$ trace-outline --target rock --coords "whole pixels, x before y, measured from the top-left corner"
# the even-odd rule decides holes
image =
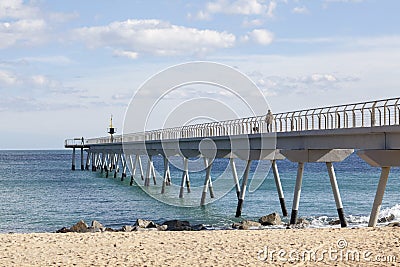
[[[259,219],[259,223],[264,226],[269,225],[280,225],[282,222],[280,217],[279,214],[274,212],[274,213],[264,216]]]
[[[287,225],[286,229],[299,229],[308,227],[310,224],[311,223],[307,220],[303,218],[298,218],[295,225],[287,224],[286,227]]]
[[[99,222],[95,220],[93,220],[91,224],[91,228],[96,229],[100,229],[102,231],[106,228]]]
[[[104,231],[109,232],[116,232],[118,231],[114,229],[109,227],[106,227],[104,230]]]
[[[152,221],[145,220],[139,219],[138,218],[135,224],[135,226],[137,226],[141,228],[155,228],[158,226]]]
[[[192,230],[194,231],[198,231],[205,230],[207,229],[205,225],[201,224],[196,225],[192,226]]]
[[[192,230],[191,227],[190,223],[187,221],[173,220],[169,220],[171,221],[166,221],[161,225],[167,225],[167,230],[172,231],[188,231]]]
[[[327,224],[332,225],[337,225],[341,224],[341,221],[338,219],[336,220],[331,221]]]
[[[400,222],[393,222],[391,223],[390,223],[386,226],[393,227],[400,227]]]
[[[129,232],[133,231],[134,227],[133,226],[125,225],[121,228],[122,233],[123,232]]]
[[[74,225],[70,228],[71,232],[83,233],[88,231],[88,225],[82,220],[79,221],[79,222]]]
[[[396,217],[392,214],[389,214],[391,215],[378,219],[378,223],[381,223],[393,221],[395,218]]]
[[[56,233],[67,233],[72,231],[68,228],[64,227],[56,231]]]
[[[157,225],[157,230],[160,231],[165,231],[169,228],[168,227],[167,225],[159,225],[158,227]]]
[[[237,223],[233,223],[232,228],[243,230],[247,230],[251,228],[260,227],[261,225],[261,223],[253,221],[245,220],[244,221]]]

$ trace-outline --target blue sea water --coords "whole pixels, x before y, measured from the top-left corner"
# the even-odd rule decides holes
[[[203,223],[215,228],[229,227],[234,222],[243,219],[257,219],[261,216],[274,212],[281,212],[272,172],[268,172],[268,166],[264,164],[266,178],[255,192],[247,192],[241,218],[234,218],[237,202],[236,193],[234,189],[223,196],[219,188],[232,184],[229,170],[224,177],[223,172],[229,165],[229,161],[225,159],[218,159],[213,166],[212,177],[223,177],[218,181],[214,181],[217,200],[203,207],[182,207],[166,204],[149,196],[137,185],[129,186],[129,178],[122,182],[118,173],[118,179],[108,178],[99,172],[75,170],[71,172],[71,150],[61,150],[59,151],[0,151],[0,232],[52,232],[64,226],[70,226],[81,219],[86,221],[97,220],[109,227],[118,228],[124,225],[134,224],[137,218],[148,219],[161,223],[165,220],[174,219],[188,220],[193,224]],[[380,174],[380,169],[371,167],[353,154],[343,162],[334,164],[346,216],[351,225],[360,226],[366,225],[375,194]],[[325,163],[309,163],[305,165],[299,212],[299,216],[307,218],[312,221],[312,227],[327,227],[328,222],[337,218],[336,208]],[[399,168],[392,168],[382,206],[381,216],[393,215],[400,220]],[[297,168],[296,164],[286,160],[277,162],[279,170],[289,215],[290,213]],[[204,172],[190,173],[192,186],[200,188],[204,181]],[[183,205],[187,201],[200,202],[200,191],[195,190],[189,194],[185,193],[185,200],[176,200]],[[172,167],[171,172],[173,184],[180,184],[181,171]],[[154,157],[155,169],[161,173],[163,164],[161,157]],[[158,185],[149,190],[155,194],[159,194],[161,179],[159,174],[157,178]],[[243,162],[237,161],[238,172],[244,169]],[[168,189],[170,196],[178,196],[173,189]]]

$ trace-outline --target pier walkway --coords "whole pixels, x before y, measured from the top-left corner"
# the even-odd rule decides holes
[[[122,181],[126,176],[128,164],[131,171],[131,184],[138,168],[145,186],[150,186],[150,177],[157,183],[152,159],[153,155],[162,155],[164,159],[164,173],[161,194],[165,193],[165,187],[170,184],[169,156],[182,156],[184,165],[179,197],[183,198],[185,185],[190,193],[188,158],[199,157],[205,158],[206,174],[200,204],[204,205],[208,191],[213,198],[213,190],[211,178],[211,169],[214,158],[229,158],[238,198],[236,216],[240,217],[245,196],[251,162],[255,160],[271,160],[276,185],[283,215],[287,215],[285,201],[276,161],[286,158],[298,165],[290,223],[296,224],[303,176],[304,164],[310,162],[318,162],[325,163],[329,175],[338,214],[342,227],[347,226],[333,164],[344,160],[356,150],[357,155],[372,166],[381,168],[381,174],[370,217],[369,226],[376,226],[378,216],[391,167],[400,166],[400,97],[381,100],[273,114],[272,131],[268,132],[265,115],[226,121],[200,124],[128,134],[87,139],[80,141],[76,138],[65,141],[65,148],[73,148],[72,169],[75,169],[75,148],[81,148],[81,169],[88,169],[91,165],[93,171],[99,170],[107,174],[114,170],[114,178],[117,174],[118,166],[122,166]],[[235,163],[238,159],[246,162],[242,178],[238,177]],[[144,156],[148,162],[147,174],[143,172],[141,160]],[[83,150],[87,150],[86,167],[83,162]]]

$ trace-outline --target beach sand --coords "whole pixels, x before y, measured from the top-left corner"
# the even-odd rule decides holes
[[[0,266],[7,266],[283,266],[350,266],[400,266],[400,227],[379,227],[376,228],[342,229],[336,228],[323,229],[223,230],[190,232],[154,231],[88,233],[69,233],[65,234],[47,233],[19,234],[0,234]]]

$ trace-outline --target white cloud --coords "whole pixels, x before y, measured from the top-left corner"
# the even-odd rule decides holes
[[[242,23],[242,26],[246,28],[255,27],[255,26],[257,27],[263,25],[263,20],[259,19],[255,19],[249,20],[246,18],[245,18]]]
[[[247,40],[251,40],[256,43],[262,45],[268,45],[272,43],[274,39],[274,34],[271,32],[267,30],[263,29],[254,29],[254,30],[248,33],[242,40],[247,41]]]
[[[137,59],[138,57],[138,53],[136,52],[131,51],[115,50],[113,54],[118,57],[127,57],[131,59]]]
[[[296,7],[292,9],[292,13],[299,14],[307,14],[309,13],[309,9],[308,11],[307,7],[303,6],[299,7]]]
[[[0,19],[21,19],[32,18],[36,16],[38,12],[38,9],[27,4],[25,4],[23,0],[1,0],[0,3]]]
[[[45,38],[46,22],[40,19],[25,19],[23,20],[18,20],[14,22],[6,22],[0,23],[0,49],[9,47],[14,45],[18,43],[25,45],[35,45],[44,42]]]
[[[0,71],[0,86],[1,84],[8,85],[12,85],[17,83],[17,79],[15,75],[7,71],[1,70]]]
[[[203,54],[216,49],[233,47],[235,40],[235,35],[225,32],[220,32],[212,30],[203,30],[170,24],[169,22],[157,20],[128,20],[124,21],[116,21],[104,26],[89,27],[80,28],[73,31],[73,38],[77,38],[83,41],[91,48],[100,47],[112,47],[116,50],[129,51],[136,51],[137,54],[144,53],[163,56]]]
[[[274,17],[274,12],[277,5],[276,1],[272,0],[267,2],[267,4],[265,0],[237,0],[233,1],[229,0],[215,0],[217,1],[208,2],[205,7],[205,10],[202,10],[197,13],[197,19],[201,19],[208,20],[211,18],[211,14],[216,14],[221,13],[225,14],[248,15],[264,15],[268,17]]]

